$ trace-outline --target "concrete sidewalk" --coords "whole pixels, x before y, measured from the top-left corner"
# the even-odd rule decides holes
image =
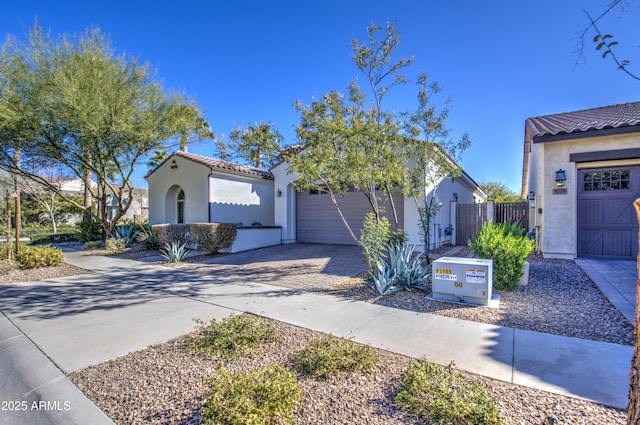
[[[86,256],[81,252],[66,252],[67,263],[98,271],[93,274],[26,284],[0,286],[0,303],[4,315],[17,327],[0,341],[11,341],[13,331],[21,334],[50,359],[50,363],[44,362],[42,368],[54,367],[68,373],[184,334],[194,329],[193,318],[208,320],[240,312],[250,312],[299,326],[348,338],[391,351],[447,365],[453,361],[460,369],[514,383],[581,398],[620,408],[627,406],[628,376],[633,347],[570,338],[453,319],[430,314],[406,311],[335,297],[330,295],[293,290],[270,284],[254,282],[247,273],[240,281],[225,276],[199,273],[138,262],[104,257]],[[40,369],[7,360],[19,354],[21,349],[11,352],[2,348],[3,369],[30,376]],[[83,403],[74,401],[71,409],[75,414],[85,408],[90,412],[96,408],[87,401]],[[6,388],[0,387],[2,400],[15,396]],[[62,382],[67,378],[55,375]]]

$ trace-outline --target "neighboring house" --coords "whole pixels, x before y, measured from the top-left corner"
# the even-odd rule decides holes
[[[131,204],[126,213],[120,220],[131,220],[136,223],[142,223],[149,219],[149,207],[148,190],[141,188],[133,188],[132,195],[127,191],[124,192],[124,197],[123,201],[124,205]],[[106,202],[107,216],[110,222],[117,214],[119,209],[117,200],[110,192],[106,196]]]
[[[320,191],[297,192],[294,188],[296,176],[290,173],[288,163],[283,161],[272,169],[276,189],[275,212],[275,224],[282,227],[283,243],[301,242],[312,243],[347,244],[356,244],[345,227],[327,193]],[[445,229],[455,226],[456,221],[455,216],[457,203],[472,203],[483,202],[486,195],[464,170],[459,177],[441,179],[437,187],[426,188],[427,197],[436,196],[436,202],[442,206],[432,221],[431,238],[431,249],[437,248],[446,243],[455,244],[455,232],[451,235],[447,235]],[[412,198],[404,198],[400,192],[394,194],[394,202],[398,218],[398,226],[404,230],[409,242],[423,249],[417,206]],[[338,197],[337,201],[346,219],[357,237],[360,235],[365,215],[373,210],[366,196],[361,192],[354,191],[346,193],[344,197]],[[390,202],[386,201],[383,206],[390,223],[394,222]]]
[[[528,199],[531,207],[530,226],[536,230],[537,248],[547,258],[562,258],[571,259],[578,257],[621,259],[635,259],[638,251],[638,226],[632,202],[640,196],[640,102],[629,103],[530,118],[525,121],[522,191],[522,196]]]
[[[238,237],[253,239],[260,237],[256,229],[267,228],[277,229],[277,243],[292,243],[297,242],[339,244],[354,244],[328,195],[321,191],[297,192],[293,185],[297,177],[290,173],[288,162],[282,162],[269,171],[231,163],[186,152],[177,151],[146,176],[149,186],[149,224],[177,223],[224,222],[239,223]],[[428,195],[436,194],[438,202],[442,204],[439,213],[433,220],[432,247],[440,247],[444,242],[455,243],[454,236],[445,235],[445,228],[455,225],[455,203],[472,203],[485,201],[486,195],[464,171],[460,177],[442,179],[435,191],[431,188]],[[410,243],[422,246],[417,208],[412,198],[403,199],[401,193],[395,193],[394,201],[398,215],[399,226],[405,230]],[[338,200],[343,212],[355,233],[359,237],[364,217],[372,208],[363,192],[349,192]],[[241,246],[253,248],[260,246],[274,245],[272,238],[268,242],[240,242]],[[392,208],[386,207],[388,217]],[[235,246],[233,252],[241,249]]]

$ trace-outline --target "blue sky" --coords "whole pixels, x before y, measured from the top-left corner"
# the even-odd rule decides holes
[[[292,103],[298,99],[307,104],[333,88],[346,93],[349,82],[358,75],[352,61],[351,39],[366,40],[365,28],[372,23],[398,22],[402,37],[395,57],[415,56],[414,65],[405,73],[409,78],[425,71],[444,88],[442,94],[452,97],[453,108],[447,124],[458,134],[468,132],[473,146],[463,154],[462,166],[477,181],[500,181],[520,193],[524,120],[529,117],[639,100],[640,83],[617,71],[612,61],[602,60],[588,37],[585,61],[575,66],[577,38],[587,21],[583,8],[596,16],[610,0],[542,0],[535,2],[507,1],[479,2],[470,0],[446,1],[415,0],[317,1],[145,1],[59,1],[1,0],[0,33],[23,36],[36,17],[43,28],[55,34],[80,32],[94,25],[110,36],[114,47],[153,65],[166,88],[178,90],[194,98],[219,137],[230,133],[234,127],[261,121],[272,121],[290,144],[296,143],[294,129],[300,118]],[[602,21],[602,29],[614,34],[621,43],[621,55],[640,64],[637,2],[634,10],[621,16],[613,14]],[[390,93],[386,107],[400,111],[416,107],[415,86],[409,85]],[[190,147],[191,152],[212,156],[213,144],[201,143]],[[142,165],[134,183],[141,187],[146,166]]]

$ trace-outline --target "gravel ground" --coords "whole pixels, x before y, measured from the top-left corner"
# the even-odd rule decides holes
[[[278,362],[294,370],[291,359],[321,334],[275,321],[280,335],[279,342],[265,344],[258,350],[259,354],[235,360],[224,360],[201,354],[193,354],[189,348],[189,337],[183,337],[98,365],[70,374],[70,379],[100,408],[118,424],[200,424],[200,410],[206,399],[207,390],[206,379],[216,375],[218,367],[223,366],[236,373]],[[297,373],[304,395],[295,414],[296,424],[427,424],[423,420],[402,412],[394,403],[400,380],[412,359],[403,356],[378,350],[381,360],[377,368],[369,374],[346,373],[334,378],[320,379],[301,373]],[[625,423],[626,416],[624,412],[593,403],[467,374],[472,379],[483,379],[493,394],[500,399],[499,409],[508,424],[545,424],[549,417],[557,418],[554,424],[575,424],[608,425]]]
[[[265,345],[258,355],[235,360],[224,360],[191,353],[186,336],[70,374],[72,381],[118,424],[199,424],[199,410],[207,397],[206,379],[215,375],[218,367],[222,365],[237,373],[278,361],[293,369],[291,358],[321,334],[277,322],[281,337],[278,342]],[[329,291],[335,295],[409,310],[429,312],[462,319],[589,339],[625,344],[633,344],[633,326],[604,297],[582,270],[571,261],[533,259],[531,263],[529,286],[512,293],[501,293],[501,308],[472,307],[426,300],[423,293],[403,293],[381,298],[373,296],[360,278],[351,279]],[[381,358],[379,367],[370,374],[344,374],[336,378],[321,380],[302,374],[297,374],[305,394],[296,413],[297,424],[424,424],[419,418],[402,413],[393,402],[399,381],[411,359],[379,350]],[[473,379],[482,379],[500,400],[500,412],[509,424],[625,424],[626,412],[593,403],[477,376],[469,375]],[[38,280],[87,272],[65,264],[59,268],[46,268],[27,271],[1,269],[0,283]],[[463,250],[459,256],[469,255]]]
[[[383,297],[376,297],[364,283],[362,278],[349,279],[331,291],[335,295],[391,307],[420,312],[428,312],[449,317],[527,330],[599,341],[628,345],[633,345],[634,327],[606,298],[581,268],[572,261],[566,260],[547,260],[532,258],[530,262],[529,284],[512,292],[496,291],[500,296],[500,308],[480,307],[470,307],[466,305],[442,302],[425,299],[425,293],[420,291],[398,293]]]

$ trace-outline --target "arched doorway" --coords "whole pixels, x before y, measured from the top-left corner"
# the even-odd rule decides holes
[[[185,223],[186,201],[186,197],[183,189],[178,185],[174,185],[168,189],[165,199],[165,223]]]

